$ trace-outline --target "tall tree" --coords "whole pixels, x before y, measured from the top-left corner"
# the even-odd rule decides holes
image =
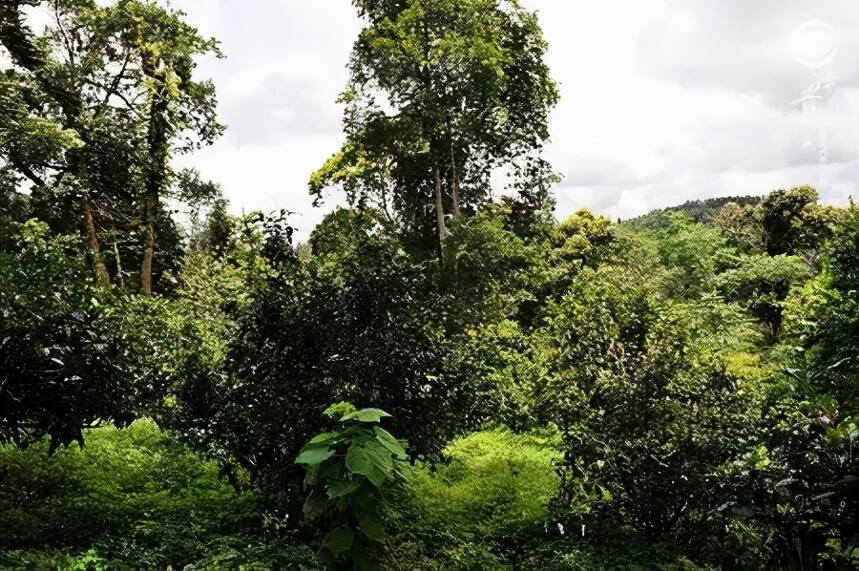
[[[216,40],[201,37],[195,29],[184,22],[181,13],[165,10],[153,2],[134,0],[122,0],[117,5],[121,28],[120,40],[136,58],[147,97],[145,161],[143,171],[142,220],[144,228],[144,248],[140,276],[140,289],[143,294],[152,293],[152,268],[154,252],[157,209],[170,181],[172,175],[169,159],[173,150],[184,151],[213,142],[224,130],[215,117],[214,85],[210,82],[196,82],[192,77],[195,56],[211,53],[220,55]],[[210,189],[202,185],[194,188],[206,191]],[[174,150],[173,143],[179,143]]]
[[[71,73],[77,52],[63,30],[63,42],[68,55],[67,66],[58,65],[51,58],[50,39],[37,41],[24,21],[23,6],[38,6],[38,0],[13,0],[0,5],[0,40],[11,56],[16,68],[4,75],[2,89],[2,105],[0,109],[6,126],[2,129],[3,156],[6,163],[26,177],[37,187],[45,186],[44,172],[49,170],[80,175],[86,164],[85,151],[90,133],[85,116],[87,106],[80,91],[81,81]],[[83,219],[83,227],[99,284],[106,285],[109,281],[107,269],[101,257],[99,242],[93,217],[91,193],[85,190],[80,193],[80,207]],[[53,164],[58,159],[64,159],[64,164],[60,166]],[[83,61],[97,59],[93,56]]]
[[[762,225],[766,234],[767,250],[770,255],[789,254],[802,255],[810,265],[816,265],[820,252],[820,247],[832,234],[834,228],[843,214],[840,209],[818,204],[819,196],[816,190],[809,186],[800,186],[788,190],[780,189],[773,191],[760,205]]]
[[[113,239],[114,272],[121,266],[118,244],[123,244],[123,253],[141,258],[140,288],[145,294],[152,291],[152,260],[156,246],[156,228],[161,226],[165,245],[175,231],[161,200],[184,179],[175,177],[170,166],[170,155],[211,143],[224,129],[216,120],[214,86],[209,82],[197,82],[192,77],[195,55],[218,53],[216,41],[203,38],[182,20],[183,15],[149,0],[123,0],[103,8],[94,0],[13,0],[0,6],[0,41],[12,56],[14,66],[0,77],[0,156],[8,169],[30,180],[38,216],[50,220],[57,231],[82,230],[100,285],[109,283],[109,262],[102,253],[106,235]],[[26,25],[27,6],[49,12],[54,22],[38,37]],[[72,206],[79,214],[81,222],[74,228],[66,227]],[[179,188],[181,196],[196,201],[204,197]],[[143,244],[136,238],[142,226]],[[212,188],[197,184],[196,190]]]
[[[324,188],[341,183],[353,202],[369,199],[402,224],[404,230],[420,237],[436,236],[439,253],[443,256],[449,211],[454,221],[490,197],[492,174],[504,166],[524,189],[523,178],[543,179],[548,166],[540,157],[541,147],[548,138],[548,114],[559,98],[543,57],[547,47],[535,15],[523,9],[516,0],[409,0],[402,2],[354,1],[367,23],[354,46],[350,65],[351,79],[340,100],[347,105],[344,120],[347,142],[310,180],[311,192],[321,199]]]

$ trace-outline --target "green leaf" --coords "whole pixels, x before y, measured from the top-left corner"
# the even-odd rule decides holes
[[[303,449],[296,459],[294,463],[299,464],[316,465],[320,464],[334,455],[335,451],[327,447],[312,447]]]
[[[359,528],[369,539],[376,541],[383,541],[386,539],[387,535],[385,530],[375,513],[370,512],[359,515]]]
[[[600,485],[601,486],[598,486],[601,492],[603,501],[609,502],[613,501],[613,496],[609,490],[604,487]]]
[[[367,476],[378,488],[385,477],[377,477],[376,471],[372,468],[372,462],[366,449],[357,445],[351,445],[347,452],[345,461],[347,469],[353,474]]]
[[[379,409],[373,408],[368,408],[367,409],[363,409],[344,415],[340,422],[344,422],[350,420],[355,420],[359,422],[370,423],[378,423],[382,418],[391,417],[391,415]]]
[[[338,415],[347,415],[356,412],[356,407],[350,403],[345,402],[341,402],[330,406],[322,413],[326,416],[332,417]]]
[[[302,509],[304,517],[308,520],[315,520],[324,513],[327,502],[324,498],[320,498],[312,493],[305,502]]]
[[[328,497],[334,499],[348,495],[360,488],[361,482],[357,480],[346,481],[340,480],[338,481],[334,481],[329,484],[327,488]]]
[[[315,436],[305,444],[305,449],[315,445],[329,444],[337,441],[341,434],[338,432],[324,432]]]
[[[376,438],[377,441],[388,450],[397,458],[401,460],[406,460],[407,456],[406,452],[402,444],[389,432],[378,426],[373,427]]]
[[[323,540],[322,546],[327,549],[337,558],[350,549],[354,542],[354,535],[351,529],[341,526],[330,531]]]
[[[318,465],[312,465],[306,466],[306,472],[305,476],[304,481],[305,486],[309,486],[313,485],[316,481],[318,476],[319,469],[321,465],[317,464]]]
[[[372,484],[378,488],[392,475],[393,465],[389,452],[379,445],[373,442],[368,442],[364,445],[353,444],[346,453],[346,468],[353,474],[365,476]]]

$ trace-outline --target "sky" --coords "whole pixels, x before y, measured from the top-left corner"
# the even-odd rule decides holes
[[[564,179],[555,189],[559,219],[584,206],[614,219],[627,218],[692,199],[736,195],[761,195],[778,188],[810,183],[818,188],[825,203],[843,204],[859,191],[859,39],[848,31],[859,29],[859,2],[853,0],[521,0],[526,7],[537,12],[549,44],[548,61],[563,98],[551,117],[552,138],[545,152]],[[285,208],[297,213],[293,221],[303,236],[343,198],[333,191],[322,208],[314,208],[306,187],[308,178],[342,143],[338,95],[347,81],[346,67],[352,43],[363,26],[349,0],[172,0],[203,33],[220,39],[226,59],[200,61],[199,77],[212,77],[218,89],[220,117],[229,128],[217,144],[180,161],[221,184],[234,212]],[[828,85],[813,111],[796,102],[815,80]]]

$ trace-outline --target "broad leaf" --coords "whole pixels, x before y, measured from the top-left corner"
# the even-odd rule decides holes
[[[303,506],[303,515],[308,520],[315,520],[324,513],[327,503],[325,499],[312,494],[308,497]]]
[[[335,558],[339,558],[340,556],[351,548],[354,542],[354,535],[351,529],[341,526],[334,529],[327,534],[323,540],[322,546],[327,549],[333,554]]]
[[[326,416],[332,417],[339,414],[342,415],[347,415],[355,412],[356,408],[350,403],[342,402],[330,406],[322,413]]]
[[[358,480],[353,480],[349,481],[334,481],[328,484],[327,489],[328,497],[331,499],[342,497],[350,494],[355,491],[361,486],[361,482]]]
[[[319,446],[325,444],[329,444],[337,441],[340,437],[340,433],[334,432],[325,432],[319,434],[315,436],[305,444],[304,448],[308,448],[312,446]]]
[[[376,541],[383,541],[386,539],[387,535],[385,530],[375,513],[369,512],[359,516],[359,528],[369,539]]]
[[[363,409],[344,415],[340,422],[344,422],[350,420],[355,420],[359,422],[370,423],[377,423],[383,418],[392,416],[391,415],[379,409],[373,408],[368,408],[367,409]]]
[[[296,464],[316,465],[320,464],[334,455],[335,451],[327,447],[311,447],[303,450],[295,460]]]
[[[380,427],[376,426],[374,429],[376,440],[396,457],[401,460],[406,460],[407,458],[406,451],[402,445],[391,433]]]
[[[353,444],[349,449],[346,456],[346,466],[351,473],[365,476],[376,488],[381,487],[385,480],[391,477],[393,465],[389,452],[381,446],[372,442],[368,442],[364,445]]]

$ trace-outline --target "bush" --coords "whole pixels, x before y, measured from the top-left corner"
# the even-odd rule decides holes
[[[391,413],[390,431],[407,439],[416,455],[436,455],[448,439],[480,424],[491,411],[487,404],[495,390],[488,379],[471,377],[450,366],[461,343],[444,329],[450,297],[437,292],[431,268],[408,255],[398,237],[360,214],[353,214],[354,221],[333,215],[310,238],[318,255],[307,262],[282,263],[253,293],[248,309],[240,318],[218,374],[187,374],[177,393],[177,412],[173,424],[192,444],[224,456],[248,470],[273,507],[299,520],[301,469],[292,462],[305,442],[324,427],[322,412],[330,402],[349,401],[360,407],[377,406]],[[350,248],[340,249],[332,224],[350,227]],[[207,366],[193,368],[206,373]]]
[[[0,448],[0,546],[6,561],[24,558],[23,552],[38,550],[80,552],[93,548],[100,558],[146,567],[186,564],[217,550],[217,540],[228,535],[259,535],[262,531],[262,517],[257,493],[238,494],[220,477],[215,463],[206,462],[164,433],[152,421],[142,420],[123,430],[110,427],[87,431],[85,449],[74,444],[49,456],[44,441],[23,450],[10,446]],[[55,555],[56,566],[65,568],[64,556]]]
[[[714,281],[715,288],[728,300],[742,303],[752,315],[766,325],[771,337],[775,337],[781,328],[783,304],[791,288],[807,277],[807,272],[800,257],[786,256],[751,255],[742,257],[737,260],[737,267],[719,274]]]
[[[476,569],[511,563],[521,559],[528,539],[546,535],[549,502],[557,492],[558,482],[554,467],[561,458],[559,437],[553,433],[515,434],[504,428],[472,434],[453,441],[443,450],[446,463],[437,466],[419,465],[414,471],[403,500],[400,527],[400,557],[418,544],[424,544],[424,555],[433,558],[443,568]],[[476,566],[474,555],[479,553],[483,567]]]
[[[82,439],[81,430],[98,419],[109,419],[119,424],[128,424],[144,397],[127,358],[129,345],[104,324],[106,303],[111,301],[104,292],[95,287],[83,256],[77,250],[78,238],[73,236],[49,236],[47,225],[32,219],[20,227],[19,248],[15,253],[0,252],[0,371],[4,371],[0,395],[0,443],[13,442],[24,445],[47,434],[55,446]]]
[[[740,341],[726,341],[744,328],[740,321],[735,332],[714,330],[717,313],[689,310],[689,305],[666,301],[653,294],[649,285],[630,283],[623,271],[583,271],[558,307],[546,331],[548,366],[552,373],[540,398],[545,416],[562,430],[565,448],[562,492],[555,504],[557,517],[567,528],[581,530],[596,542],[631,533],[658,542],[681,542],[695,554],[696,542],[708,533],[709,517],[722,502],[714,477],[717,468],[744,452],[743,444],[759,425],[759,409],[762,390],[754,377],[738,378],[728,374],[712,343],[714,336],[725,339],[717,345],[726,346]]]
[[[309,491],[303,510],[306,522],[329,529],[321,543],[320,557],[333,569],[351,561],[355,569],[374,569],[381,558],[388,535],[379,517],[387,507],[386,490],[406,477],[408,466],[404,444],[379,425],[381,420],[391,416],[382,410],[371,408],[358,410],[348,402],[331,405],[324,413],[329,418],[340,417],[333,431],[320,433],[308,441],[294,462],[305,466],[306,472],[305,483]]]

